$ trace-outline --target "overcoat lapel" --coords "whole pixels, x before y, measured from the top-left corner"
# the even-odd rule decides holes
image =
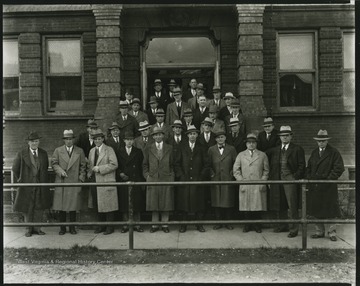
[[[80,155],[78,151],[74,148],[76,147],[74,145],[73,148],[72,153],[70,159],[68,163],[67,169],[68,171],[77,160]]]
[[[96,165],[98,166],[100,162],[105,155],[106,151],[106,145],[104,145],[101,149],[101,151],[100,151],[98,159]]]
[[[30,157],[30,152],[28,149],[24,152],[23,153],[24,162],[25,162],[27,166],[31,168],[33,164],[34,167],[35,166],[35,162],[33,158],[32,157],[31,155]]]
[[[161,157],[158,156],[157,147],[156,149],[156,144],[154,143],[150,148],[150,152],[153,153],[154,156],[159,160],[161,160]],[[163,149],[163,154],[164,152],[164,147]]]
[[[320,158],[319,152],[316,153],[318,153],[318,157],[319,159],[317,163],[317,165],[318,167],[320,163],[330,155],[330,153],[329,148],[325,148],[325,150],[322,156]]]
[[[36,170],[37,168],[36,163],[34,158],[33,155],[30,154],[30,151],[28,151],[28,153],[31,163],[33,166],[33,168],[34,166]]]

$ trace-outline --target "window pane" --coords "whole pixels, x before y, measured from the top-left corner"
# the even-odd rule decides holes
[[[81,69],[80,52],[80,40],[71,40],[67,39],[65,40],[48,40],[48,49],[49,71],[51,74],[68,73],[80,73]]]
[[[215,64],[215,49],[208,38],[202,37],[194,38],[196,37],[189,37],[187,38],[156,38],[150,41],[149,46],[146,52],[146,63],[150,64],[173,63],[208,63]]]
[[[6,111],[19,111],[19,77],[4,77],[3,80],[3,107],[4,107]]]
[[[280,107],[295,106],[312,106],[313,88],[313,74],[309,73],[303,74],[280,74]]]
[[[313,59],[314,53],[313,46],[314,38],[312,34],[293,34],[291,35],[279,35],[279,41],[280,63],[280,69],[313,69]]]
[[[3,76],[18,76],[19,72],[18,48],[18,41],[16,40],[3,40]]]
[[[81,89],[81,77],[58,77],[49,79],[50,93],[50,108],[63,109],[75,109],[80,108],[82,104]]]
[[[355,69],[355,34],[353,33],[344,33],[343,36],[344,59],[344,68],[347,69]]]

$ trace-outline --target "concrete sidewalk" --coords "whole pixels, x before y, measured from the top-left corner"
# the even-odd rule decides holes
[[[211,225],[206,225],[206,233],[201,233],[196,230],[194,226],[188,226],[187,232],[183,233],[179,233],[178,226],[170,226],[170,233],[167,234],[161,231],[153,233],[149,233],[149,227],[146,227],[143,233],[134,232],[134,249],[191,249],[246,248],[257,248],[264,247],[269,248],[284,247],[301,249],[302,245],[301,230],[296,238],[288,238],[286,233],[274,233],[271,228],[264,228],[262,233],[258,233],[251,231],[243,234],[241,225],[235,225],[233,230],[222,229],[218,230],[213,230]],[[15,248],[27,247],[28,248],[53,248],[68,249],[76,244],[80,246],[95,246],[99,249],[128,249],[129,245],[129,233],[122,234],[118,228],[114,233],[109,235],[95,234],[93,230],[86,230],[78,229],[78,235],[72,235],[68,233],[62,236],[58,235],[59,227],[43,227],[42,230],[47,234],[42,236],[36,235],[29,237],[25,237],[25,227],[7,227],[3,229],[4,243],[4,247]],[[330,241],[329,237],[318,239],[311,239],[310,235],[314,233],[314,225],[308,225],[308,233],[307,248],[355,249],[355,225],[349,224],[341,224],[337,229],[338,241],[334,242]]]

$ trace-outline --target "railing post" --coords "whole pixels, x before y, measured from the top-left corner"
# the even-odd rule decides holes
[[[303,219],[302,226],[302,250],[306,250],[307,248],[307,217],[306,212],[307,214],[306,197],[306,184],[302,184],[302,221]]]
[[[128,204],[129,228],[129,249],[132,250],[134,249],[134,234],[133,215],[133,204],[132,195],[133,185],[129,185],[128,190]]]

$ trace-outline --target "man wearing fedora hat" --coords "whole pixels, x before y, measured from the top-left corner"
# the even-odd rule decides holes
[[[232,92],[227,92],[224,97],[223,99],[225,103],[226,106],[222,107],[219,111],[219,115],[218,118],[224,121],[225,121],[226,117],[232,113],[231,104],[233,99],[234,101],[235,97]]]
[[[302,147],[291,142],[293,133],[290,126],[281,126],[278,134],[280,137],[281,145],[269,149],[266,153],[268,156],[270,164],[269,180],[280,180],[284,181],[293,180],[298,180],[304,178],[305,166],[305,159],[304,150]],[[292,184],[283,184],[279,185],[273,184],[270,186],[269,205],[269,209],[279,212],[277,217],[287,219],[287,209],[289,209],[289,219],[299,219],[299,214],[298,210],[301,202],[300,197],[300,185]],[[289,228],[285,225],[275,228],[273,232],[284,232],[290,230],[288,237],[292,238],[297,236],[299,227],[298,224],[290,224]]]
[[[184,129],[185,131],[190,125],[194,125],[193,120],[193,113],[191,108],[186,108],[184,111],[183,118],[182,116],[182,121]]]
[[[165,122],[169,125],[173,123],[175,119],[176,120],[180,120],[183,116],[184,114],[184,110],[188,108],[188,104],[187,103],[182,101],[182,92],[180,87],[175,87],[173,90],[173,96],[174,100],[172,103],[168,104],[166,114],[166,118]]]
[[[163,130],[164,134],[164,141],[167,142],[171,136],[172,132],[171,126],[165,123],[165,113],[163,109],[159,108],[156,113],[155,118],[156,118],[156,122],[153,126],[152,124],[152,129],[154,129],[156,127],[160,128]]]
[[[86,129],[87,127],[87,131],[80,134],[79,133],[79,137],[75,140],[74,145],[75,145],[83,149],[84,153],[86,158],[88,158],[89,154],[91,148],[95,147],[95,143],[93,141],[93,137],[92,139],[91,133],[98,128],[98,124],[96,123],[94,119],[89,119],[87,122]]]
[[[203,83],[198,83],[196,87],[196,96],[193,97],[188,100],[188,104],[193,111],[195,110],[199,107],[199,103],[198,100],[199,96],[205,95],[205,94],[204,95],[205,89]],[[208,101],[206,97],[207,96],[205,96],[206,104],[207,105],[208,105]]]
[[[148,116],[148,121],[150,125],[152,125],[156,123],[156,114],[158,107],[158,102],[156,96],[151,96],[149,102],[148,101],[148,106],[146,112]]]
[[[157,101],[158,101],[159,108],[161,108],[165,111],[169,102],[169,98],[164,89],[163,88],[161,79],[155,79],[154,82],[154,89],[153,93],[150,94],[150,96],[155,96]]]
[[[108,129],[110,131],[111,135],[112,136],[107,137],[105,141],[105,144],[113,148],[116,154],[117,154],[120,147],[124,145],[124,143],[120,136],[120,127],[117,122],[114,121]]]
[[[96,146],[90,150],[87,171],[87,178],[98,183],[111,182],[116,182],[116,171],[118,167],[118,161],[115,152],[112,147],[106,145],[104,142],[105,135],[99,127],[92,134]],[[98,186],[92,188],[93,207],[97,210],[100,221],[114,221],[114,212],[118,210],[118,201],[117,188],[114,186]],[[114,232],[114,227],[109,226],[107,227],[98,227],[95,231],[95,233],[99,233],[104,232],[105,236]]]
[[[131,110],[128,113],[136,119],[138,123],[145,120],[148,121],[148,115],[144,112],[140,110],[141,106],[141,102],[139,98],[134,98],[131,103],[130,106],[131,106]]]
[[[267,156],[264,152],[257,150],[256,146],[257,144],[257,136],[253,133],[249,133],[245,140],[247,149],[239,153],[236,158],[233,168],[233,174],[237,181],[256,180],[267,180],[269,172],[269,165]],[[267,190],[266,184],[261,185],[239,185],[239,210],[244,212],[244,219],[261,219],[261,212],[267,210]],[[252,228],[258,233],[262,232],[260,224],[246,224],[244,227],[243,232],[249,232]]]
[[[29,147],[26,148],[18,152],[14,160],[12,169],[16,183],[48,183],[48,155],[46,151],[39,147],[40,141],[40,137],[37,132],[32,131],[26,139]],[[19,187],[16,194],[14,206],[14,211],[23,213],[25,222],[42,222],[43,214],[43,210],[51,208],[52,199],[49,187]],[[40,227],[27,227],[26,237],[30,237],[33,234],[43,235],[45,234]]]
[[[184,102],[188,102],[189,99],[195,97],[196,95],[196,91],[197,81],[194,77],[193,79],[191,79],[189,83],[189,87],[185,93],[183,99]]]
[[[239,122],[240,126],[240,131],[244,134],[246,134],[246,124],[244,115],[242,113],[240,106],[240,101],[237,99],[233,99],[231,103],[231,110],[232,110],[231,114],[226,116],[225,119],[226,126],[227,130],[226,130],[228,134],[231,133],[231,129],[229,126],[230,122],[230,118],[237,118]]]
[[[212,128],[213,132],[220,130],[226,130],[224,121],[220,119],[218,119],[219,108],[215,105],[211,105],[210,107],[209,105],[209,119],[210,117],[213,121],[213,126]],[[200,130],[202,133],[203,131],[202,126]]]
[[[345,169],[342,157],[338,150],[327,143],[331,138],[328,134],[327,130],[320,129],[316,136],[313,138],[317,143],[317,148],[313,150],[308,161],[306,172],[306,179],[313,180],[336,180],[341,176]],[[340,213],[337,184],[309,184],[307,195],[307,214],[318,219],[324,219],[340,217]],[[310,237],[315,239],[325,237],[325,224],[319,223],[315,225],[316,232]],[[336,241],[336,225],[331,224],[329,228],[328,234],[331,241]]]
[[[75,137],[73,131],[71,130],[64,130],[63,135],[64,145],[61,146],[55,149],[51,159],[51,165],[56,175],[55,179],[55,183],[74,183],[85,182],[86,174],[86,161],[84,152],[80,147],[74,146],[73,142]],[[81,187],[55,187],[52,208],[59,212],[59,222],[66,222],[66,213],[69,212],[70,222],[76,222],[76,212],[81,210],[83,205],[81,193]],[[59,235],[64,235],[66,232],[66,226],[61,226],[60,229]],[[76,234],[75,226],[70,226],[68,231],[72,234]]]
[[[164,142],[164,131],[155,125],[151,134],[155,141],[144,149],[143,171],[143,175],[147,182],[173,182],[175,177],[173,167],[174,163],[172,146]],[[152,212],[152,222],[163,222],[162,229],[166,234],[170,231],[166,223],[169,219],[170,211],[174,211],[174,190],[173,186],[153,185],[147,186],[146,199],[146,210]],[[160,228],[156,225],[152,225],[150,231],[151,233],[156,231]]]
[[[258,138],[257,149],[264,152],[273,147],[277,146],[281,144],[281,141],[278,135],[278,131],[275,127],[273,119],[270,117],[265,117],[263,123],[262,127],[263,125],[264,130],[259,133]]]
[[[123,137],[126,131],[128,131],[133,132],[137,137],[138,133],[138,123],[136,119],[132,116],[128,114],[128,103],[125,101],[120,101],[119,104],[119,112],[116,116],[115,121],[117,122],[120,129],[120,137],[123,141]]]
[[[186,131],[187,140],[181,146],[176,154],[176,158],[174,167],[177,181],[205,181],[206,171],[204,167],[206,159],[206,154],[205,150],[197,141],[197,139],[199,132],[193,124]],[[204,186],[198,185],[186,185],[178,188],[176,192],[176,209],[182,212],[182,220],[185,221],[188,219],[188,214],[193,213],[195,214],[197,220],[203,219],[205,208],[205,195]],[[185,223],[180,226],[180,232],[185,232],[187,228]],[[201,224],[196,226],[198,231],[205,232],[205,230]]]
[[[134,92],[133,88],[126,88],[124,98],[125,96],[125,100],[128,104],[129,111],[130,109],[131,111],[131,107],[130,106],[133,100],[134,96]]]
[[[230,128],[231,132],[227,138],[227,143],[235,147],[235,148],[238,154],[239,153],[242,151],[246,150],[245,139],[245,135],[240,129],[240,123],[238,119],[239,118],[230,118],[230,122],[228,127]]]
[[[203,131],[199,136],[198,139],[199,143],[204,147],[206,151],[212,146],[216,144],[216,140],[215,139],[216,137],[214,132],[212,132],[213,124],[213,120],[208,117],[206,117],[201,123],[201,127]],[[221,130],[217,130],[217,131],[221,131],[225,129],[219,129]]]
[[[145,147],[153,142],[154,142],[154,140],[150,135],[151,130],[151,126],[148,121],[144,121],[139,123],[139,132],[141,132],[141,135],[135,138],[134,143],[134,147],[135,147],[144,151]]]
[[[119,182],[125,182],[129,181],[138,182],[145,182],[142,172],[143,152],[139,149],[134,146],[134,134],[130,132],[126,132],[124,136],[124,143],[120,149],[119,152],[118,162],[119,164],[117,172],[120,178]],[[143,186],[134,186],[132,190],[132,197],[134,216],[134,221],[140,221],[140,212],[145,210],[145,194]],[[128,186],[119,186],[118,190],[119,204],[119,210],[122,214],[123,221],[127,221],[129,218],[128,213],[129,209]],[[128,226],[123,226],[120,232],[124,233],[128,231]],[[135,230],[139,232],[143,232],[142,226],[135,226]]]
[[[209,117],[209,109],[207,106],[207,100],[205,95],[201,95],[199,96],[198,97],[198,106],[193,112],[193,119],[195,127],[200,130],[201,124],[202,121],[207,117]]]
[[[223,129],[215,133],[216,140],[217,144],[209,148],[207,154],[208,159],[207,162],[206,167],[210,172],[211,181],[230,181],[234,180],[233,174],[233,167],[237,154],[235,147],[225,143],[226,139],[226,133]],[[235,206],[235,186],[231,185],[211,185],[211,204],[215,209],[216,220],[225,219],[231,219],[232,208]],[[214,226],[214,230],[219,229],[225,226],[227,229],[232,230],[233,226],[225,224],[219,224]]]
[[[172,128],[172,136],[168,139],[167,143],[173,146],[173,152],[176,154],[180,147],[187,141],[185,137],[186,137],[183,133],[183,126],[181,121],[179,120],[175,120],[171,126]]]
[[[167,96],[169,100],[168,99],[168,104],[169,104],[175,101],[174,94],[174,88],[178,86],[174,79],[171,79],[167,85],[168,87]]]
[[[219,110],[222,108],[226,106],[226,105],[225,101],[221,98],[221,88],[218,86],[214,86],[212,91],[213,95],[213,99],[209,100],[209,107],[214,106],[216,106],[218,109]]]

